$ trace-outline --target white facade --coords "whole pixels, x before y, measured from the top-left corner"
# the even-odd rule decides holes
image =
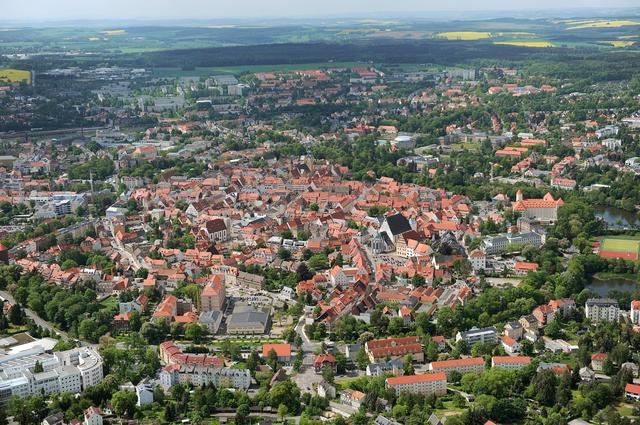
[[[36,345],[28,349],[7,355],[0,355],[0,405],[4,404],[13,395],[23,397],[34,395],[59,393],[63,392],[78,393],[101,382],[103,378],[102,360],[99,354],[91,348],[85,347],[52,354],[48,354],[42,346]],[[43,372],[34,373],[36,364],[42,366]]]
[[[618,320],[620,311],[617,301],[610,299],[588,299],[585,305],[585,314],[587,318],[591,320],[592,323],[596,324],[604,321],[615,322]]]

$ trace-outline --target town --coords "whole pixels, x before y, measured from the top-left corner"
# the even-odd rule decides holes
[[[0,79],[0,424],[304,424],[550,424],[637,424],[640,416],[640,189],[640,73],[594,78],[528,63],[487,60],[457,66],[331,63],[205,73],[126,66],[63,66],[58,63]]]

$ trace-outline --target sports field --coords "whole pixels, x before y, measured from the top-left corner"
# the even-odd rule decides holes
[[[611,258],[621,258],[631,260],[638,260],[640,257],[640,242],[637,238],[631,237],[627,238],[623,237],[606,237],[601,240],[600,251],[600,256]]]

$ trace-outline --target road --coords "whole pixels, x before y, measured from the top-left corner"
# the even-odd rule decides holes
[[[111,246],[127,259],[132,268],[136,271],[143,267],[141,261],[134,255],[125,249],[124,245],[122,243],[116,236],[114,232],[114,228],[112,224],[109,220],[102,220],[105,227],[109,228],[112,236],[111,241]]]

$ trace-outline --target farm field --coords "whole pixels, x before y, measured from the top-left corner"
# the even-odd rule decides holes
[[[0,69],[0,83],[4,82],[7,83],[18,83],[24,81],[30,84],[31,82],[31,71],[12,69]]]
[[[439,38],[444,38],[448,40],[463,40],[467,41],[480,40],[484,39],[491,38],[492,34],[489,32],[465,31],[458,31],[454,32],[444,32],[434,35]]]
[[[522,47],[547,48],[552,47],[557,47],[556,45],[548,41],[497,41],[493,44],[504,45],[510,45]]]
[[[626,26],[633,26],[640,25],[640,21],[632,20],[584,20],[582,21],[569,21],[564,23],[570,26],[566,29],[569,30],[582,29],[589,28],[618,28]]]

